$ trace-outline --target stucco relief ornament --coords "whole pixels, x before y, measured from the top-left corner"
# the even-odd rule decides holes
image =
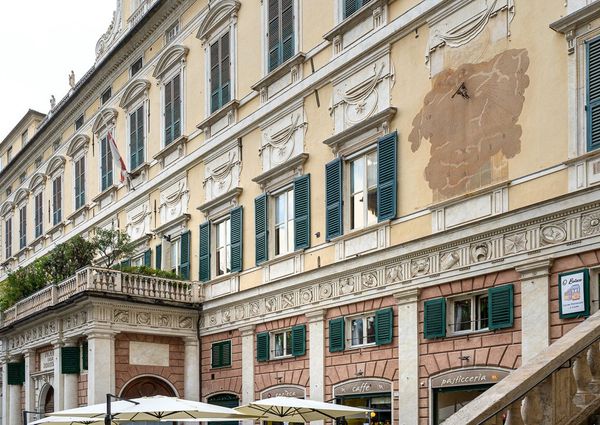
[[[373,76],[367,80],[343,92],[339,91],[338,93],[344,104],[344,115],[346,123],[354,124],[364,120],[370,116],[376,109],[378,102],[378,95],[377,86],[381,79],[385,64],[380,62],[379,67],[376,63],[373,68]]]
[[[259,314],[260,312],[259,302],[253,302],[251,303],[250,304],[250,314],[253,316],[255,316]]]
[[[428,274],[430,269],[430,260],[429,256],[424,258],[416,259],[411,262],[411,271],[412,277],[422,276]]]
[[[541,237],[543,242],[547,244],[552,244],[561,242],[566,239],[566,232],[563,228],[556,225],[549,225],[542,228],[541,233]]]
[[[245,313],[244,306],[242,305],[237,305],[235,308],[235,314],[236,320],[240,320],[245,318]]]
[[[235,160],[235,155],[233,152],[229,152],[228,158],[226,162],[209,171],[209,177],[204,182],[205,185],[207,180],[212,180],[211,190],[213,198],[225,193],[231,189],[233,180],[232,175],[232,170],[239,162]]]
[[[149,313],[141,312],[142,313],[138,313],[136,318],[137,324],[144,325],[149,325],[151,320],[151,317]]]
[[[116,323],[128,323],[129,321],[129,312],[126,310],[115,309],[113,313],[113,321]]]
[[[393,266],[386,269],[386,283],[395,283],[400,281],[403,280],[403,271],[401,265],[398,264]]]
[[[471,246],[471,257],[472,261],[476,263],[488,260],[490,256],[491,252],[490,247],[488,242],[481,242]]]
[[[264,145],[259,150],[259,155],[262,155],[264,151],[268,149],[270,152],[270,160],[275,164],[281,164],[290,158],[294,150],[293,136],[298,128],[303,125],[299,125],[300,115],[292,115],[290,125],[272,135],[266,134],[263,135],[264,141]]]
[[[301,291],[300,296],[301,299],[303,304],[308,304],[312,302],[313,300],[313,294],[311,289],[305,289]]]
[[[166,327],[170,327],[171,325],[171,320],[170,316],[166,315],[160,315],[158,320],[159,324],[159,326]]]
[[[321,299],[327,299],[331,297],[333,293],[333,286],[332,284],[328,282],[329,283],[324,283],[319,285],[319,295]]]
[[[353,277],[349,277],[347,278],[342,278],[340,281],[340,289],[341,295],[345,295],[354,292],[355,289],[354,284],[354,279]]]
[[[231,320],[231,310],[229,309],[227,309],[222,312],[222,322],[225,323],[229,323]]]
[[[179,328],[184,329],[188,329],[192,328],[192,318],[188,316],[180,316],[179,321]]]
[[[267,312],[274,312],[275,310],[276,305],[276,301],[275,297],[269,297],[265,302],[265,308]]]
[[[215,325],[217,324],[216,315],[212,314],[211,316],[210,314],[209,320],[209,324],[214,326]]]
[[[452,252],[447,252],[443,253],[440,257],[440,265],[442,270],[448,270],[456,266],[460,262],[460,258],[459,254],[455,251],[450,251]]]
[[[369,273],[367,273],[362,276],[362,284],[364,288],[373,288],[377,286],[378,282],[377,275],[373,272]]]
[[[295,304],[294,299],[294,293],[283,293],[281,297],[282,304],[282,308],[285,308],[294,307]]]
[[[521,252],[526,250],[527,242],[526,233],[517,233],[512,235],[507,236],[504,241],[504,250],[505,254],[511,254]]]
[[[594,214],[587,215],[582,218],[582,222],[581,227],[583,235],[592,235],[596,234],[600,232],[600,214]]]

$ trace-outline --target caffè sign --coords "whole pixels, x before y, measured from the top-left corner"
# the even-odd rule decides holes
[[[365,394],[384,393],[390,393],[392,389],[390,382],[379,380],[359,380],[345,383],[339,385],[334,388],[334,397]]]
[[[281,387],[276,387],[266,390],[261,393],[261,399],[268,399],[274,397],[280,397],[280,396],[296,398],[305,399],[305,389],[300,387],[286,386],[279,386]]]
[[[509,372],[501,369],[485,368],[473,368],[469,369],[463,369],[444,373],[431,379],[431,388],[442,388],[477,385],[495,384],[507,376],[508,376]]]

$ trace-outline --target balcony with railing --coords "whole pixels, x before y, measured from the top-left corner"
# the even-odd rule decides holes
[[[93,267],[88,267],[77,271],[75,275],[57,284],[50,285],[23,299],[4,311],[0,317],[0,328],[6,327],[15,322],[33,315],[49,307],[56,306],[74,296],[81,293],[98,293],[142,299],[151,299],[155,302],[160,302],[176,304],[194,304],[202,302],[203,296],[203,287],[197,282],[184,281],[122,272],[118,270]]]
[[[496,425],[500,424],[509,425],[578,425],[598,422],[589,420],[600,413],[600,312],[597,312],[508,376],[465,406],[445,421],[443,425]]]
[[[151,8],[151,7],[160,0],[140,0],[138,6],[132,13],[128,19],[128,24],[130,28],[134,27],[143,17]]]

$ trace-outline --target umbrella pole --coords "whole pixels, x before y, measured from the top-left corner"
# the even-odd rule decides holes
[[[28,423],[28,415],[31,414],[38,414],[42,415],[46,413],[43,412],[35,411],[23,410],[22,413],[23,421],[23,425],[27,425]]]
[[[109,393],[107,393],[106,396],[106,414],[104,420],[104,424],[107,425],[111,425],[113,417],[112,418],[111,406],[111,402],[114,398],[115,401],[124,401],[129,402],[135,405],[138,405],[139,403],[135,401],[128,399],[119,397]]]

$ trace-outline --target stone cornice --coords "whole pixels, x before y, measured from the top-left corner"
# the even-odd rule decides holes
[[[562,33],[566,33],[595,19],[600,17],[600,2],[595,1],[581,8],[576,11],[565,16],[551,23],[549,27],[555,31]]]

